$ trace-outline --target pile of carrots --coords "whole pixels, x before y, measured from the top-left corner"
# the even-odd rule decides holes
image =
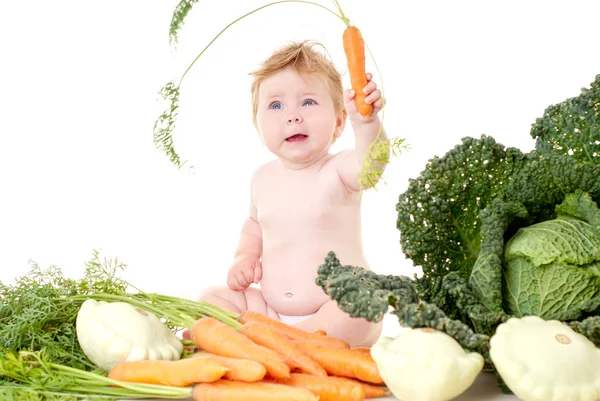
[[[107,374],[110,378],[121,381],[183,387],[193,386],[193,401],[216,401],[239,400],[258,401],[281,400],[310,401],[359,401],[369,398],[383,397],[389,394],[367,347],[351,347],[345,342],[329,336],[323,331],[309,333],[255,312],[243,312],[237,320],[243,325],[238,330],[212,317],[203,317],[196,321],[190,331],[190,339],[198,349],[191,356],[176,361],[158,360],[126,361],[116,366]]]

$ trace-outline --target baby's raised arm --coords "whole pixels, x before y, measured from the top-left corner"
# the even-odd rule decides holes
[[[374,160],[370,159],[379,169],[378,173],[369,178],[373,181],[365,182],[361,182],[359,175],[366,156],[372,157],[369,153],[371,145],[377,140],[384,142],[388,140],[387,135],[381,124],[380,120],[377,114],[384,106],[384,101],[376,84],[372,79],[372,74],[367,74],[367,85],[364,89],[364,93],[367,95],[366,102],[373,105],[373,111],[371,115],[367,116],[362,116],[358,111],[355,104],[355,94],[350,90],[345,91],[345,103],[349,119],[352,125],[355,136],[355,149],[341,153],[338,165],[338,172],[345,185],[350,189],[357,191],[361,189],[366,189],[375,185],[383,173],[385,166],[379,163]]]

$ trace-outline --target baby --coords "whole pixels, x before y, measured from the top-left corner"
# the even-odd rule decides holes
[[[328,252],[334,251],[342,264],[369,268],[361,242],[361,203],[359,173],[366,153],[380,130],[379,112],[383,106],[383,99],[371,75],[367,73],[367,84],[363,90],[374,109],[369,117],[358,114],[352,90],[343,90],[341,76],[330,61],[315,48],[316,42],[305,41],[284,46],[272,54],[253,75],[252,94],[253,120],[265,146],[277,158],[258,167],[252,175],[249,214],[242,227],[239,241],[227,279],[227,286],[206,289],[201,296],[202,300],[235,312],[256,311],[306,331],[323,330],[329,335],[343,340],[354,346],[371,346],[381,335],[381,324],[351,317],[340,309],[315,283],[318,267],[323,263]],[[355,133],[355,148],[331,155],[330,148],[343,131],[348,117]],[[388,139],[382,129],[380,140]],[[260,283],[260,289],[250,285]]]

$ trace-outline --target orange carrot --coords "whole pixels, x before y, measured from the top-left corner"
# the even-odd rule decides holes
[[[379,372],[376,364],[372,357],[363,353],[355,352],[350,349],[333,348],[315,345],[306,341],[294,341],[294,343],[322,366],[330,375],[357,379],[366,382],[374,384],[384,384]]]
[[[191,338],[196,346],[208,352],[227,357],[254,360],[264,365],[268,374],[275,378],[285,378],[289,377],[290,369],[288,365],[284,363],[281,356],[274,351],[264,347],[255,343],[246,336],[230,326],[212,317],[202,317],[195,322],[191,329]]]
[[[318,334],[326,336],[327,335],[326,331],[318,329],[319,330],[316,330],[312,333],[317,334]]]
[[[366,397],[366,393],[364,388],[359,384],[350,380],[346,381],[338,380],[334,376],[320,377],[299,373],[292,373],[289,379],[273,380],[274,382],[293,387],[306,389],[318,396],[320,401],[363,401]]]
[[[194,401],[237,401],[241,400],[248,401],[318,401],[320,398],[308,390],[275,383],[261,382],[248,383],[224,380],[220,380],[213,383],[206,383],[196,384],[193,389],[193,397]]]
[[[283,356],[284,360],[292,370],[296,368],[303,372],[316,376],[321,376],[326,377],[327,373],[324,368],[311,358],[304,352],[293,344],[284,334],[269,326],[258,322],[250,321],[243,325],[240,332],[245,335],[257,344],[261,345],[274,351]]]
[[[364,354],[370,355],[371,348],[369,347],[352,347],[351,350],[357,352],[366,353]]]
[[[343,33],[343,43],[348,65],[352,88],[355,92],[355,102],[357,109],[361,115],[366,116],[370,115],[373,110],[373,106],[366,103],[366,95],[363,90],[367,83],[365,64],[364,42],[360,30],[354,26],[348,26]]]
[[[165,385],[176,387],[187,387],[195,383],[208,382],[214,382],[220,379],[227,373],[228,369],[224,366],[216,361],[191,358],[176,360],[151,360],[129,361],[121,362],[108,372],[108,377],[112,379],[128,382]]]
[[[262,380],[266,374],[266,368],[259,362],[252,360],[227,357],[206,352],[199,352],[192,355],[192,357],[209,359],[219,363],[229,369],[223,377],[230,380],[249,382],[254,382]]]
[[[383,397],[389,395],[390,391],[386,390],[382,387],[378,385],[374,385],[367,383],[362,382],[358,380],[349,378],[333,376],[328,376],[333,380],[344,381],[348,381],[360,385],[364,389],[365,393],[365,398],[374,398]]]
[[[342,348],[350,348],[349,344],[336,338],[320,334],[321,333],[310,333],[286,324],[280,321],[271,318],[265,315],[251,311],[245,311],[239,315],[238,320],[239,321],[244,324],[249,321],[256,321],[272,327],[286,335],[289,339],[303,341],[310,340],[318,344],[331,347]]]

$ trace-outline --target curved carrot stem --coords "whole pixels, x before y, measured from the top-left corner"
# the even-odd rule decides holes
[[[221,30],[208,44],[196,57],[184,72],[180,80],[178,87],[180,87],[183,79],[192,67],[204,52],[228,29],[233,25],[239,21],[261,10],[274,5],[285,3],[302,3],[311,4],[320,7],[328,12],[341,19],[344,23],[345,21],[342,16],[339,15],[330,9],[318,3],[306,0],[280,0],[264,5],[253,10],[239,17],[230,23]]]
[[[346,24],[348,26],[350,26],[350,22],[348,18],[345,15],[338,1],[339,0],[333,0],[334,4],[338,10],[340,14],[342,19]]]

